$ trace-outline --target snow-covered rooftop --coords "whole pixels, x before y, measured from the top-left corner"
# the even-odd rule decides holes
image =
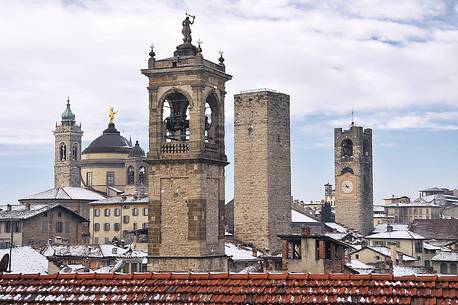
[[[349,231],[346,228],[336,223],[332,222],[326,222],[325,225],[334,230],[340,233],[346,233]]]
[[[325,235],[333,239],[341,241],[343,239],[347,236],[348,236],[348,233],[325,233]]]
[[[22,220],[29,219],[36,216],[55,208],[60,207],[78,216],[82,219],[85,219],[75,212],[57,203],[50,204],[31,204],[30,206],[24,205],[17,205],[11,206],[11,211],[5,210],[0,210],[0,220],[12,220],[10,219],[18,220]]]
[[[412,275],[423,274],[427,274],[428,272],[427,268],[423,267],[403,266],[394,265],[393,268],[393,275],[395,276]]]
[[[458,262],[458,252],[448,252],[442,251],[440,252],[434,256],[433,256],[431,260],[434,261],[447,261]]]
[[[48,273],[48,262],[47,258],[29,246],[24,246],[22,247],[14,247],[12,250],[12,254],[11,267],[12,273],[24,273],[28,274],[37,273],[42,273],[40,274]],[[0,257],[3,257],[4,254],[9,254],[9,248],[7,249],[0,249]]]
[[[82,257],[101,258],[108,257],[125,258],[146,257],[147,253],[143,251],[131,249],[130,247],[124,248],[119,247],[112,245],[50,245],[43,251],[43,255],[47,257],[54,256],[65,256]]]
[[[372,266],[365,264],[362,262],[358,260],[351,260],[350,262],[346,264],[349,267],[357,271],[361,274],[368,274],[372,272],[375,268]]]
[[[318,221],[304,214],[294,210],[291,210],[291,218],[292,222],[309,223],[317,223]]]
[[[100,200],[106,198],[99,194],[90,190],[82,188],[65,186],[65,187],[54,188],[49,190],[28,196],[21,200],[46,200],[46,199],[50,200],[54,199],[77,200]]]
[[[364,238],[371,239],[406,239],[410,240],[413,239],[418,240],[422,240],[426,239],[422,236],[418,234],[414,233],[410,231],[393,231],[391,232],[385,232],[377,233],[370,235],[369,235]]]
[[[406,224],[390,224],[392,227],[394,232],[395,231],[407,231],[408,229],[408,225]],[[377,224],[379,225],[375,225],[374,228],[373,233],[378,233],[387,232],[387,224]]]
[[[259,259],[255,256],[253,256],[253,252],[251,249],[235,245],[236,244],[230,243],[226,243],[225,246],[225,254],[230,257],[235,261],[240,260],[256,260]]]
[[[90,203],[91,205],[104,204],[125,204],[130,203],[128,204],[143,203],[148,203],[149,201],[149,197],[145,196],[146,197],[139,198],[136,196],[118,196],[114,197],[104,198],[103,199],[95,201]]]

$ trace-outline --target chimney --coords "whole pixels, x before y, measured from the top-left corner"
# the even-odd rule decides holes
[[[30,203],[26,203],[26,210],[30,210],[31,206],[31,204]]]
[[[11,204],[7,204],[7,211],[11,211],[12,209],[12,208]]]
[[[391,224],[387,224],[387,229],[386,227],[387,232],[393,232],[393,226]]]
[[[257,257],[257,249],[256,248],[252,248],[252,255],[253,257]]]

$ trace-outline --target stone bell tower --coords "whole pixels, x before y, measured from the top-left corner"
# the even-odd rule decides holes
[[[371,232],[373,228],[373,173],[372,150],[372,130],[356,126],[352,123],[349,130],[343,130],[337,127],[334,131],[335,149],[336,210],[336,222],[344,225],[349,228],[356,230],[365,235]]]
[[[56,188],[65,186],[80,187],[81,185],[79,162],[81,159],[81,141],[83,133],[81,129],[81,125],[76,125],[75,116],[71,110],[69,98],[68,98],[66,109],[62,115],[61,124],[56,124],[56,128],[54,132],[55,140],[55,155],[54,178],[54,183]]]
[[[155,53],[151,50],[147,69],[143,69],[141,73],[149,78],[149,152],[146,157],[149,167],[149,233],[148,254],[150,258],[148,265],[150,271],[167,272],[179,271],[206,272],[221,272],[227,270],[224,241],[224,205],[225,201],[224,186],[224,168],[228,164],[225,152],[224,135],[224,112],[225,82],[232,78],[225,71],[224,60],[221,55],[217,64],[203,58],[201,47],[192,45],[190,25],[194,23],[194,17],[188,15],[183,22],[183,43],[177,47],[173,57],[159,60],[154,59]]]

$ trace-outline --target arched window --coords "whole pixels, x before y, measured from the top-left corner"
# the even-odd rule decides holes
[[[346,167],[342,169],[341,174],[342,175],[347,173],[354,174],[353,170],[349,167]]]
[[[367,139],[363,141],[363,153],[364,157],[368,157],[370,155],[370,151],[369,142]]]
[[[78,144],[76,143],[74,143],[72,147],[72,160],[77,160],[78,158]]]
[[[343,140],[341,145],[342,153],[342,158],[350,157],[353,156],[353,144],[351,140],[347,139]]]
[[[133,185],[135,182],[135,174],[133,166],[129,166],[127,172],[127,184],[129,185]]]
[[[450,266],[450,274],[457,274],[457,267],[456,263],[451,263]]]
[[[173,92],[166,96],[163,106],[162,111],[162,119],[163,125],[162,129],[164,141],[168,142],[177,141],[188,141],[190,137],[189,118],[189,102],[187,98],[182,94],[178,92]]]
[[[145,185],[146,169],[144,166],[141,166],[139,170],[139,175],[138,180],[139,178],[139,184],[141,185]]]
[[[440,273],[443,274],[448,274],[448,267],[447,263],[441,263],[440,266]]]
[[[66,159],[66,145],[63,143],[61,143],[60,146],[60,159],[61,161],[65,161]]]

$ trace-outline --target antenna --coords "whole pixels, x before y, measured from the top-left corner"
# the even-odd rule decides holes
[[[352,112],[351,113],[352,115],[351,126],[354,126],[354,110],[352,106]]]

